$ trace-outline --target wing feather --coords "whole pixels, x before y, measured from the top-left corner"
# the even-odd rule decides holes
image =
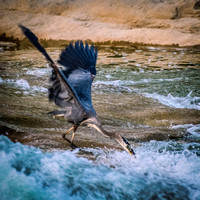
[[[74,46],[72,42],[63,50],[58,61],[61,64],[65,67],[65,70],[63,71],[58,68],[42,46],[39,44],[38,39],[30,30],[20,24],[19,26],[25,35],[32,43],[46,58],[50,62],[50,66],[53,68],[52,73],[51,79],[52,85],[49,89],[49,99],[55,102],[55,104],[61,107],[69,107],[69,106],[74,108],[81,113],[89,113],[93,115],[97,115],[95,111],[92,104],[91,93],[91,87],[93,79],[92,80],[91,74],[96,75],[96,71],[97,49],[95,49],[93,45],[89,46],[86,42],[85,47],[82,41],[76,41]]]
[[[85,70],[92,73],[94,75],[96,75],[96,70],[95,65],[96,67],[96,63],[97,55],[96,57],[97,51],[92,44],[90,48],[87,42],[85,45],[85,47],[82,41],[76,41],[74,45],[71,43],[63,50],[58,61],[61,65],[65,66],[65,71],[67,71],[69,72],[64,74],[68,75],[74,70],[79,69]]]
[[[58,62],[64,66],[65,66],[65,70],[62,71],[69,83],[74,89],[79,98],[81,103],[85,109],[91,113],[96,114],[92,104],[91,91],[91,87],[93,80],[91,74],[96,75],[96,65],[97,51],[92,44],[90,47],[86,42],[85,47],[82,41],[77,41],[74,45],[71,43],[66,47],[64,51],[61,52]],[[61,86],[57,87],[57,78],[52,78],[53,84],[49,91],[49,96],[50,100],[54,100],[58,106],[62,107],[66,107],[70,105],[71,101],[67,93],[63,90]],[[53,73],[52,76],[53,77]]]
[[[38,39],[32,31],[24,26],[20,24],[19,25],[20,28],[24,34],[30,41],[45,57],[50,63],[50,66],[54,69],[51,71],[53,71],[51,79],[53,81],[53,85],[52,86],[49,90],[50,95],[49,93],[50,100],[54,100],[56,104],[62,107],[65,107],[67,103],[73,103],[73,106],[78,108],[77,109],[81,112],[83,109],[84,108],[76,92],[72,86],[70,84],[66,78],[63,72],[60,70],[58,68],[50,57],[47,53],[45,49],[40,44],[38,41]]]

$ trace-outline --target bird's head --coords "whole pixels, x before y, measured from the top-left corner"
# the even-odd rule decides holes
[[[116,139],[121,146],[130,154],[134,156],[135,156],[135,153],[128,141],[128,140],[123,137],[120,135],[118,135],[122,138]]]
[[[117,132],[113,132],[111,133],[112,135],[111,137],[117,141],[124,149],[125,150],[131,155],[135,157],[136,157],[135,154],[135,153],[127,139],[126,139],[118,133]]]
[[[128,153],[134,156],[135,156],[135,153],[132,148],[127,139],[126,139],[116,132],[110,132],[105,130],[102,126],[98,119],[95,117],[91,117],[93,118],[90,118],[82,122],[81,125],[85,125],[89,127],[91,127],[95,129],[99,132],[105,135],[106,136],[107,136],[116,140]]]

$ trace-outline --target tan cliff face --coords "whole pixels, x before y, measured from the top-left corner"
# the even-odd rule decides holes
[[[121,1],[113,0],[61,0],[57,1],[49,0],[45,1],[39,0],[22,0],[14,1],[10,0],[6,1],[0,0],[1,9],[0,16],[0,34],[6,33],[7,36],[13,36],[22,40],[23,36],[18,28],[17,24],[20,23],[30,28],[36,33],[38,37],[43,39],[64,40],[75,40],[79,39],[86,40],[90,40],[94,42],[119,41],[124,41],[134,43],[169,45],[177,44],[180,46],[189,46],[200,45],[200,0],[119,0]]]

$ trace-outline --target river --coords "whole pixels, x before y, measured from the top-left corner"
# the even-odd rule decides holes
[[[72,151],[67,143],[60,136],[71,126],[61,118],[54,118],[46,113],[58,108],[54,104],[48,101],[49,78],[51,71],[44,59],[35,49],[13,49],[13,43],[0,43],[0,99],[1,103],[0,114],[0,192],[2,200],[13,199],[129,199],[188,199],[193,200],[200,199],[200,65],[200,49],[188,48],[141,46],[120,46],[116,47],[106,46],[99,47],[97,66],[97,75],[93,84],[92,93],[94,107],[105,129],[118,131],[129,140],[136,153],[136,159],[132,157],[121,149],[115,141],[104,137],[94,130],[87,128],[79,128],[75,136],[75,142],[80,148]],[[61,47],[46,48],[53,60],[57,60],[61,51]]]

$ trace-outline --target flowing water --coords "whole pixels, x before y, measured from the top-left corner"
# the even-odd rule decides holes
[[[97,64],[97,74],[92,88],[94,106],[105,128],[109,130],[117,130],[129,140],[136,153],[136,159],[120,149],[114,141],[105,138],[94,131],[86,128],[79,128],[75,137],[75,143],[83,148],[71,151],[66,143],[62,140],[61,134],[71,126],[62,119],[54,119],[45,113],[57,108],[53,103],[48,102],[47,95],[49,84],[49,76],[51,71],[42,56],[35,49],[21,50],[13,50],[9,44],[1,44],[0,53],[0,98],[1,102],[0,115],[1,134],[0,139],[0,199],[120,199],[183,199],[200,200],[200,51],[196,49],[157,47],[100,47]],[[58,59],[60,48],[47,48],[48,52],[54,60]]]

